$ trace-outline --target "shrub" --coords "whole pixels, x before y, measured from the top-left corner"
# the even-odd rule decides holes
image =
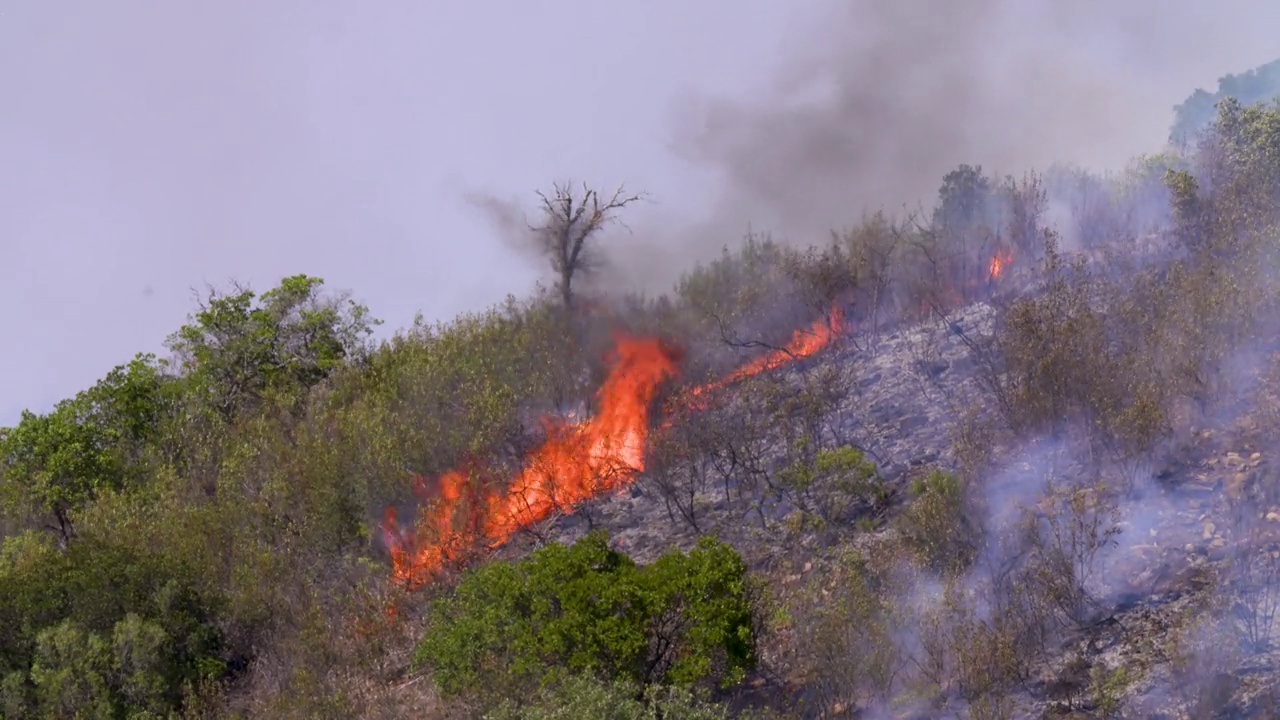
[[[779,472],[779,481],[793,493],[800,508],[826,522],[843,520],[851,508],[859,505],[874,510],[882,508],[889,498],[889,489],[880,477],[875,466],[860,450],[848,445],[807,452],[811,444],[806,437],[794,449],[799,457]]]
[[[643,688],[667,682],[685,686],[711,679],[725,686],[737,682],[754,663],[755,652],[745,564],[735,551],[714,539],[703,538],[689,554],[673,551],[648,566],[639,566],[622,553],[609,548],[606,534],[592,531],[573,545],[549,544],[522,562],[492,562],[468,572],[451,595],[434,601],[427,630],[415,650],[414,665],[419,668],[429,667],[442,692],[455,694],[484,687],[491,694],[497,687],[509,692],[583,671],[608,680],[628,680]]]
[[[964,484],[958,476],[939,470],[934,470],[913,481],[910,489],[911,499],[902,516],[901,530],[906,544],[922,563],[933,569],[948,573],[959,573],[969,566],[978,551],[977,543],[981,530],[970,511]]]
[[[80,539],[66,552],[58,552],[42,537],[27,533],[7,539],[0,560],[0,669],[5,716],[44,715],[55,717],[122,717],[147,712],[158,718],[181,707],[185,692],[226,674],[227,664],[220,655],[221,640],[212,623],[207,599],[196,594],[193,584],[158,555],[142,556],[128,549],[87,538]]]

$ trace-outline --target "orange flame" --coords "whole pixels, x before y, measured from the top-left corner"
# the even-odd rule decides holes
[[[655,339],[618,337],[612,370],[598,393],[599,412],[588,420],[572,424],[546,419],[547,439],[531,455],[506,492],[488,492],[481,498],[470,474],[454,470],[443,475],[439,482],[440,497],[424,509],[413,532],[399,530],[393,507],[386,510],[384,530],[393,565],[393,576],[413,589],[430,580],[448,561],[464,558],[481,544],[496,547],[506,542],[517,530],[625,482],[644,468],[644,450],[649,428],[649,405],[661,382],[677,372],[677,354]]]
[[[685,402],[694,409],[700,409],[700,404],[695,398],[723,388],[757,374],[780,367],[796,360],[810,357],[828,345],[834,337],[843,331],[843,314],[838,307],[833,307],[829,315],[815,321],[809,326],[795,331],[790,341],[780,349],[776,349],[757,357],[720,379],[694,387],[687,391]]]
[[[998,279],[1008,265],[1012,262],[1013,258],[1012,251],[1007,250],[998,251],[991,259],[989,267],[989,275],[991,279]]]
[[[532,453],[506,490],[481,493],[473,473],[453,470],[439,478],[439,496],[424,507],[414,528],[405,531],[399,527],[394,507],[386,509],[383,532],[392,558],[393,578],[412,590],[432,580],[448,563],[464,560],[484,547],[495,548],[507,542],[518,530],[608,490],[626,485],[644,468],[649,428],[649,406],[661,383],[678,372],[678,354],[656,339],[618,336],[610,373],[598,393],[599,412],[588,420],[572,423],[553,418],[544,420],[547,439]],[[841,330],[842,316],[838,310],[797,332],[785,347],[762,355],[719,380],[692,389],[686,400],[818,352]],[[420,495],[427,491],[421,477],[415,482]]]

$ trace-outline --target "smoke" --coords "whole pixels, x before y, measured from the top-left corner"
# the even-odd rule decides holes
[[[663,290],[693,263],[736,243],[748,226],[801,245],[824,241],[830,230],[856,224],[864,212],[880,209],[895,213],[932,205],[943,174],[964,162],[1001,174],[1017,174],[1061,161],[1092,170],[1119,169],[1135,154],[1160,150],[1168,134],[1174,107],[1198,86],[1213,85],[1217,77],[1272,60],[1276,45],[1266,29],[1280,10],[1260,0],[1231,0],[1221,3],[1134,1],[1121,4],[1092,0],[976,0],[962,4],[930,0],[899,0],[892,2],[846,2],[814,14],[808,28],[786,42],[777,71],[749,98],[688,97],[675,104],[671,148],[682,158],[722,180],[720,196],[697,222],[677,224],[656,217],[616,244],[613,286]]]
[[[464,191],[462,196],[463,202],[487,220],[497,232],[500,239],[511,249],[525,255],[528,259],[538,261],[545,260],[539,254],[540,245],[526,212],[519,199],[500,197],[492,193],[474,189]]]

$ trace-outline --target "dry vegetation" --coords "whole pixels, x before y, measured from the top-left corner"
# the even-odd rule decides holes
[[[522,718],[921,717],[1273,717],[1280,697],[1273,664],[1280,599],[1280,479],[1274,466],[1280,422],[1276,369],[1280,200],[1280,109],[1226,104],[1194,149],[1134,163],[1129,174],[1104,179],[1066,168],[999,181],[965,165],[945,177],[932,215],[872,216],[804,251],[757,237],[690,273],[664,297],[592,298],[580,290],[595,234],[635,197],[556,188],[540,232],[557,276],[557,290],[433,327],[422,322],[375,347],[367,309],[299,275],[269,293],[212,293],[170,343],[172,359],[143,356],[49,413],[0,432],[0,715],[7,717],[467,717]],[[500,548],[450,547],[438,577],[410,593],[392,581],[380,510],[409,525],[443,501],[431,479],[452,468],[470,468],[475,510],[552,434],[542,415],[598,412],[613,332],[621,328],[677,348],[682,371],[655,398],[643,474],[581,507],[560,507]],[[804,327],[831,341],[811,358],[789,346]],[[885,438],[932,432],[946,445],[902,449]],[[1071,209],[1070,221],[1054,228],[1045,216],[1051,199]],[[758,357],[777,357],[776,368],[725,378]],[[441,524],[439,543],[470,535]],[[411,477],[424,478],[425,506],[413,493]],[[885,390],[898,370],[908,391]]]

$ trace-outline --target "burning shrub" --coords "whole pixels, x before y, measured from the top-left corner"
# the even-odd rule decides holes
[[[513,695],[541,681],[556,681],[576,673],[590,673],[608,680],[627,680],[645,688],[666,682],[689,686],[708,679],[725,686],[738,682],[755,661],[753,627],[745,564],[734,549],[706,537],[689,554],[673,551],[649,566],[638,566],[627,556],[610,548],[603,532],[591,532],[572,546],[549,544],[522,562],[494,562],[469,571],[452,594],[434,602],[428,627],[414,654],[415,667],[430,668],[441,690],[451,695],[484,688]]]
[[[700,264],[682,277],[675,289],[675,299],[691,318],[687,330],[691,339],[710,343],[710,347],[693,354],[696,366],[706,364],[713,375],[718,375],[738,361],[737,357],[724,357],[724,340],[733,337],[759,338],[766,342],[781,341],[793,326],[794,313],[779,301],[778,287],[786,280],[785,268],[789,251],[771,239],[749,236],[735,253],[725,249],[721,256],[712,262]]]

